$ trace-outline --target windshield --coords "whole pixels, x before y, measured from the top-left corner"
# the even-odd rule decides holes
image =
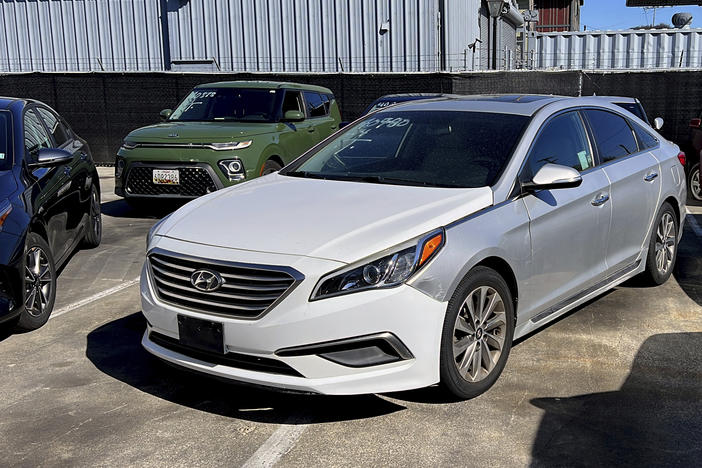
[[[647,116],[643,113],[640,105],[636,103],[614,103],[624,109],[630,112],[638,117],[645,122],[648,123]]]
[[[197,88],[192,91],[179,105],[170,116],[169,121],[236,121],[259,122],[272,122],[277,117],[276,104],[279,92],[273,89],[237,88]]]
[[[10,125],[11,121],[9,112],[3,111],[0,114],[0,171],[10,170],[12,166],[12,156],[9,151],[10,145],[10,139],[12,134]]]
[[[446,111],[393,111],[388,110],[368,117],[341,133],[318,151],[294,163],[280,173],[291,176],[343,180],[354,180],[363,182],[462,188],[492,186],[499,176],[529,119],[525,116],[494,113]]]

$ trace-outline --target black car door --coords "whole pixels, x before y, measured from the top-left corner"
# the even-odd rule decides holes
[[[71,162],[65,165],[62,170],[67,179],[61,189],[60,203],[65,207],[67,216],[66,221],[66,241],[69,247],[76,242],[77,238],[83,234],[82,228],[87,220],[89,210],[91,182],[90,177],[88,151],[87,146],[80,140],[76,138],[71,130],[57,114],[45,106],[37,105],[36,107],[38,114],[45,124],[53,143],[53,147],[67,151],[74,156]]]
[[[30,193],[28,197],[32,204],[31,209],[34,215],[43,222],[46,230],[47,240],[54,258],[58,263],[65,254],[70,246],[66,244],[69,239],[67,227],[69,210],[66,201],[66,196],[70,189],[71,181],[69,164],[51,167],[33,167],[28,170],[29,188]],[[24,114],[24,123],[25,159],[28,165],[36,162],[39,150],[43,148],[52,148],[54,144],[35,107],[29,105]]]

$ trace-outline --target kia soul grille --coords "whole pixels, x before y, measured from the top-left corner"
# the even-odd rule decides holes
[[[266,268],[272,267],[254,267],[238,264],[227,264],[181,257],[160,253],[152,253],[148,258],[151,273],[157,294],[162,301],[178,306],[202,312],[244,318],[257,318],[265,312],[302,278],[295,270],[286,271]]]

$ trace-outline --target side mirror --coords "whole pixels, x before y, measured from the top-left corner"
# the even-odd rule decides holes
[[[63,165],[68,163],[73,160],[73,155],[67,151],[53,148],[41,148],[39,151],[35,162],[28,164],[29,167],[50,167]]]
[[[664,119],[660,117],[656,117],[654,120],[653,124],[653,128],[656,130],[660,130],[663,127],[664,123]]]
[[[170,109],[163,109],[159,114],[160,118],[164,121],[168,119],[171,115],[172,114],[172,110]]]
[[[522,188],[529,191],[568,188],[577,187],[583,182],[579,172],[573,168],[561,165],[548,163],[543,166],[536,174],[531,181],[522,183]]]
[[[294,110],[290,110],[285,112],[283,120],[285,121],[296,122],[303,121],[305,117],[303,113],[299,111]]]

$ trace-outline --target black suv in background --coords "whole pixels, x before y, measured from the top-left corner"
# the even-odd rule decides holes
[[[49,319],[55,300],[57,271],[79,244],[89,247],[100,245],[102,229],[99,178],[87,143],[76,135],[57,113],[41,102],[14,98],[0,98],[0,322],[15,321],[18,328],[28,330],[40,327]]]

